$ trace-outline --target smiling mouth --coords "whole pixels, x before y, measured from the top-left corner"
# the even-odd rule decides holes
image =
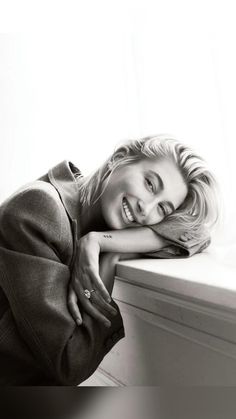
[[[125,214],[127,219],[129,222],[130,223],[134,222],[135,220],[130,210],[128,202],[126,199],[127,198],[123,198],[122,204],[124,211]]]

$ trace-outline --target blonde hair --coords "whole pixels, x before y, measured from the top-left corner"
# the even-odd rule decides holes
[[[162,134],[161,135],[145,137],[140,139],[129,140],[117,147],[111,156],[106,160],[102,166],[89,176],[83,179],[79,187],[81,204],[86,206],[93,205],[100,197],[103,193],[109,181],[109,177],[116,168],[122,165],[132,164],[145,158],[155,159],[163,157],[172,159],[179,169],[185,181],[188,188],[188,193],[186,198],[179,208],[173,213],[166,217],[164,221],[180,225],[187,230],[195,231],[195,237],[198,238],[199,227],[203,226],[210,229],[216,224],[219,219],[218,187],[217,182],[214,176],[210,171],[205,160],[197,154],[189,147],[181,143],[172,137]],[[100,190],[105,179],[107,179],[102,190]]]

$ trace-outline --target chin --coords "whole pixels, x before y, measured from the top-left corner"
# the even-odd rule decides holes
[[[124,228],[124,226],[122,226],[118,223],[112,223],[110,224],[109,225],[110,229],[113,230],[119,230]]]
[[[105,220],[107,225],[111,230],[116,230],[123,229],[124,227],[120,221],[118,220],[113,219],[109,217]]]

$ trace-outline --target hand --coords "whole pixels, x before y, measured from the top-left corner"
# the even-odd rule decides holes
[[[179,239],[182,241],[186,242],[187,241],[192,239],[193,238],[193,234],[190,233],[192,232],[186,232],[182,234]]]
[[[109,327],[111,323],[105,314],[109,313],[116,316],[117,312],[107,301],[111,301],[110,295],[99,275],[99,261],[100,247],[97,239],[96,238],[96,234],[89,233],[82,237],[77,243],[76,255],[74,267],[72,274],[71,281],[69,285],[68,302],[68,306],[72,316],[79,326],[82,322],[81,313],[78,306],[78,301],[85,312],[104,324],[105,326]],[[85,296],[84,291],[86,289],[90,291],[93,289],[95,290],[91,295],[90,300]]]

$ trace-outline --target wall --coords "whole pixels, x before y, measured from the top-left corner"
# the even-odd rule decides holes
[[[235,111],[236,83],[235,79],[236,63],[234,49],[235,32],[233,2],[204,0],[194,3],[186,0],[146,1],[122,0],[118,2],[100,1],[45,1],[39,2],[11,0],[0,4],[0,139],[1,143],[0,172],[1,183],[0,196],[1,200],[23,183],[36,178],[63,159],[70,159],[80,167],[85,174],[95,169],[113,150],[116,144],[127,138],[165,132],[172,134],[198,150],[208,161],[219,179],[223,194],[225,210],[225,220],[221,232],[220,242],[235,243],[236,235],[235,210],[236,192],[232,185],[234,177],[235,129],[234,119]]]

